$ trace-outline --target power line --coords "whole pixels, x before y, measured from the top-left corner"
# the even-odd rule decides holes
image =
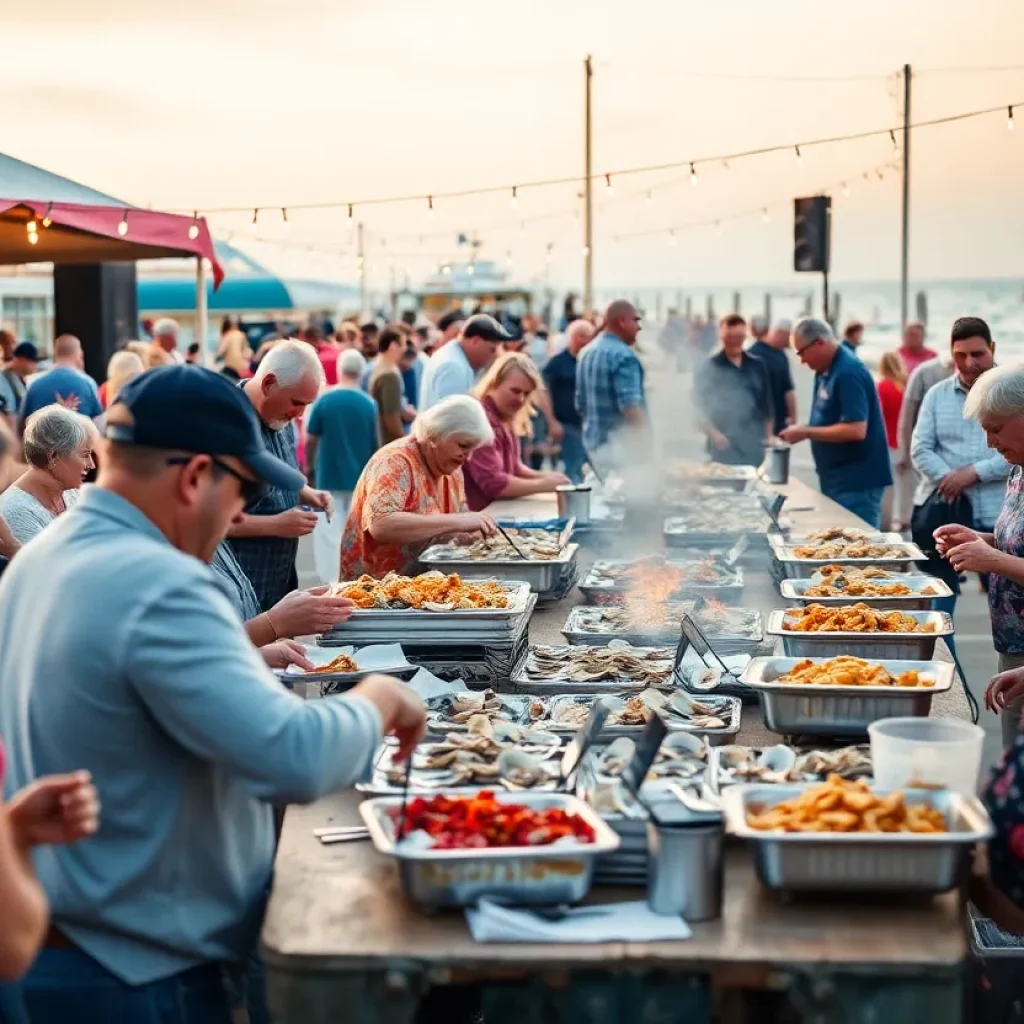
[[[1017,72],[1024,71],[1024,65],[1004,65],[1002,66],[949,67],[915,69],[914,75],[929,74],[988,73]]]
[[[255,224],[261,211],[348,209],[351,218],[353,208],[387,204],[425,202],[432,211],[436,201],[492,194],[519,192],[519,190],[581,183],[581,175],[575,175],[508,184],[442,192],[423,193],[355,200],[286,204],[278,202],[254,206],[208,207],[201,210],[204,215],[252,212]],[[901,123],[894,126],[786,143],[715,155],[690,158],[650,165],[606,170],[592,173],[591,181],[690,167],[692,175],[695,167],[782,152],[886,136],[894,137],[895,133],[904,131]],[[1024,105],[1024,100],[916,122],[909,125],[910,130],[948,124],[1005,111]]]
[[[703,71],[692,71],[675,65],[644,62],[624,62],[603,60],[595,62],[598,67],[609,68],[630,68],[663,72],[670,71],[679,77],[716,80],[762,82],[783,82],[806,83],[880,81],[890,77],[898,72],[866,74],[833,75],[785,75],[758,73]]]

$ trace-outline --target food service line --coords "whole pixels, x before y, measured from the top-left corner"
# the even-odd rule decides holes
[[[853,1005],[873,1020],[927,1019],[938,1024],[960,1020],[963,966],[968,952],[958,894],[954,892],[917,904],[858,898],[784,902],[757,882],[750,849],[730,844],[726,849],[723,905],[720,919],[693,925],[692,939],[675,942],[580,944],[476,943],[459,911],[429,916],[405,901],[395,865],[367,843],[320,844],[313,829],[359,823],[359,794],[346,792],[305,807],[290,807],[286,814],[263,935],[268,995],[277,1024],[323,1024],[340,1019],[356,1024],[404,1024],[413,1020],[424,993],[436,986],[482,984],[487,1024],[543,1018],[550,1011],[604,1024],[646,1019],[710,1021],[713,993],[737,988],[786,992],[804,1019],[839,1024]],[[813,506],[813,511],[790,513],[800,533],[827,526],[865,525],[806,485],[793,481],[781,489],[793,506]],[[530,627],[530,643],[562,643],[561,627],[580,594],[574,592],[555,605],[535,612]],[[748,570],[743,604],[766,612],[783,604],[768,571]],[[492,510],[502,518],[549,518],[550,504],[539,498],[495,503]],[[754,746],[779,742],[761,726],[756,705],[747,705],[738,742]],[[967,702],[958,686],[934,697],[932,714],[967,718]],[[586,904],[643,898],[638,889],[595,886]],[[935,657],[949,658],[942,643]]]

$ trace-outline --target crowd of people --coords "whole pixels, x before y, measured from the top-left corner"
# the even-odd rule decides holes
[[[72,1020],[156,1023],[167,1005],[195,1024],[227,1021],[230,1005],[247,1001],[252,1024],[263,1021],[255,946],[274,855],[274,808],[346,787],[362,776],[383,735],[394,734],[407,755],[426,728],[423,705],[408,686],[372,675],[342,697],[306,702],[291,694],[271,670],[310,665],[295,638],[343,626],[353,607],[326,586],[331,580],[414,571],[419,553],[438,539],[493,535],[492,501],[553,491],[598,466],[652,447],[644,364],[636,352],[642,317],[630,302],[619,299],[600,318],[569,321],[558,340],[529,320],[518,338],[487,313],[450,312],[436,324],[355,322],[316,326],[251,347],[236,323],[225,323],[213,370],[192,366],[196,352],[179,352],[177,324],[166,320],[112,357],[103,391],[84,373],[81,344],[68,334],[56,340],[52,365],[40,371],[36,350],[3,336],[0,444],[0,647],[5,662],[0,707],[5,802],[0,809],[0,896],[7,896],[0,946],[0,978],[25,977],[19,990],[0,989],[0,1021],[21,1023],[26,1005],[35,1024]],[[955,321],[944,357],[927,350],[921,325],[908,325],[902,348],[884,358],[877,383],[857,354],[864,328],[851,323],[839,338],[822,319],[768,322],[732,314],[719,323],[719,348],[694,365],[692,413],[711,460],[759,465],[766,444],[810,442],[823,493],[877,527],[882,525],[884,495],[895,479],[894,525],[924,531],[935,571],[957,588],[966,571],[986,579],[1000,670],[986,699],[1002,715],[1008,745],[1018,733],[1024,687],[1024,369],[994,366],[995,345],[986,322],[970,317]],[[299,539],[311,533],[320,586],[300,590],[296,565]],[[815,373],[809,416],[799,423],[791,357]],[[1003,867],[994,862],[989,900],[998,901]]]

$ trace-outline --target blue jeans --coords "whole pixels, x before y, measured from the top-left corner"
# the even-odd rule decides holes
[[[126,984],[82,951],[75,949],[49,949],[44,949],[23,982],[24,999],[32,1024],[205,1024],[231,1024],[231,1003],[222,968],[215,964],[204,965],[149,984],[134,986]]]
[[[580,427],[563,424],[565,433],[561,445],[561,455],[565,469],[565,473],[573,483],[582,483],[583,477],[583,466],[586,461],[586,455],[582,440],[582,431]]]
[[[823,486],[822,491],[827,497],[863,520],[875,530],[880,530],[882,498],[884,493],[884,488],[859,489],[837,489],[827,488]]]

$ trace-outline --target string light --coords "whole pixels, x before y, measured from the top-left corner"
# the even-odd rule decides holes
[[[841,187],[842,189],[842,195],[847,198],[850,196],[850,189],[848,185],[844,182]]]
[[[1007,126],[1008,131],[1014,131],[1014,109],[1012,105],[1007,107],[1008,111]]]
[[[506,251],[506,265],[509,270],[512,270],[513,266],[513,259],[511,251]]]
[[[33,234],[37,233],[37,224],[35,220],[30,220],[26,226],[28,234]]]
[[[48,203],[48,204],[46,213],[42,221],[43,227],[46,228],[50,227],[52,223],[51,213],[52,215],[53,202]]]
[[[39,237],[37,232],[33,230],[28,233],[28,241],[31,245],[35,245],[38,243]]]
[[[692,161],[690,164],[690,176],[689,178],[691,186],[696,186],[698,182],[698,177],[696,168],[694,163]]]
[[[802,156],[799,145],[798,145],[793,148],[795,148],[795,152],[798,168],[803,169],[804,164]]]
[[[194,240],[198,237],[199,233],[198,217],[198,213],[196,210],[193,214],[193,220],[188,229],[188,235],[189,239]]]
[[[899,152],[899,147],[894,130],[890,129],[889,133],[893,148],[894,152]]]
[[[668,244],[671,246],[675,246],[677,243],[677,239],[675,233],[673,229],[669,229],[668,236]]]
[[[720,234],[721,230],[721,225],[719,220],[714,221],[714,229],[716,234]]]
[[[474,276],[475,272],[475,264],[471,261],[467,266],[466,270],[467,276]]]
[[[428,195],[428,208],[427,213],[428,219],[432,221],[435,218],[433,202],[433,197]]]
[[[348,204],[346,222],[347,220],[347,229],[350,234],[352,232],[354,225],[354,210],[352,204]]]
[[[763,207],[762,210],[762,214],[761,219],[763,223],[768,223],[770,219],[767,207]]]
[[[646,197],[646,204],[649,209],[653,206],[653,195],[652,191],[648,190]]]
[[[518,204],[517,195],[517,186],[513,186],[511,191],[510,204],[510,208],[514,210],[516,209]]]
[[[606,198],[610,199],[614,197],[614,189],[611,180],[610,174],[605,174],[605,192]]]
[[[546,262],[550,264],[552,262],[553,252],[553,243],[548,243],[546,250]],[[587,253],[584,254],[587,255]]]
[[[254,208],[252,220],[250,226],[250,230],[254,235],[258,228],[258,208]]]
[[[281,210],[283,228],[286,232],[290,228],[287,211],[286,207],[282,207]]]
[[[582,249],[582,255],[587,258],[591,252],[590,246],[584,245]],[[550,252],[549,254],[549,263],[550,261]]]
[[[128,219],[127,221],[128,214],[125,210],[121,222],[118,224],[117,231],[120,236],[126,236],[128,232]]]

